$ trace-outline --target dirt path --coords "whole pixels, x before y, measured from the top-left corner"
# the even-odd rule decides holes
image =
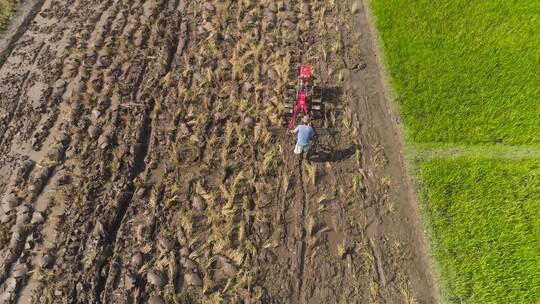
[[[0,264],[0,302],[16,303],[261,303],[435,303],[433,287],[425,259],[412,193],[404,174],[396,123],[391,118],[366,16],[361,4],[351,13],[352,2],[342,1],[198,1],[44,0],[29,12],[28,21],[12,41],[3,41],[0,71]],[[300,63],[313,64],[328,101],[325,118],[314,121],[315,126],[337,128],[339,134],[319,137],[309,162],[301,162],[292,154],[293,140],[271,135],[267,128],[282,125],[283,103],[293,97],[288,93]]]

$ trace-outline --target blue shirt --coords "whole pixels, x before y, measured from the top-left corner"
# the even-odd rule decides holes
[[[297,144],[303,147],[308,146],[315,133],[314,129],[310,126],[306,125],[299,125],[294,129],[293,133],[297,134]]]

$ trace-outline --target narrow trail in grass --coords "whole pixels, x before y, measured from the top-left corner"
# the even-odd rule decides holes
[[[470,146],[434,147],[418,146],[410,152],[412,159],[419,160],[427,160],[437,158],[459,158],[463,157],[472,158],[485,158],[496,159],[515,160],[540,159],[540,146],[526,145],[517,146],[503,145],[472,145]]]

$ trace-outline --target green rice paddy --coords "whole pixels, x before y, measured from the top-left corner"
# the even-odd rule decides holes
[[[12,15],[13,11],[13,5],[15,1],[11,0],[0,0],[0,29],[4,28],[8,19]]]
[[[424,194],[424,212],[431,228],[432,248],[439,265],[444,297],[449,303],[538,303],[540,299],[540,162],[531,160],[510,162],[495,160],[457,158],[449,160],[445,159],[433,159],[421,165],[421,177],[426,190]]]
[[[370,2],[395,99],[404,118],[408,155],[421,190],[422,210],[431,243],[444,303],[540,303],[540,1],[530,0],[467,0],[371,0]]]
[[[540,142],[540,0],[474,0],[372,0],[371,2],[391,78],[396,100],[404,116],[408,138],[414,142],[531,144]]]

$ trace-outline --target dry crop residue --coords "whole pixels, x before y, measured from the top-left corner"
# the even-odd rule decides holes
[[[394,123],[387,112],[371,36],[362,6],[344,1],[209,1],[45,0],[21,36],[8,46],[9,51],[0,68],[0,264],[0,302],[39,303],[409,303],[433,303],[431,281],[425,265],[409,190],[404,177]],[[328,102],[325,117],[314,122],[316,126],[339,129],[339,134],[320,137],[313,148],[311,162],[301,162],[292,154],[293,140],[270,134],[268,128],[283,125],[284,102],[291,102],[290,90],[301,62],[313,65]]]

